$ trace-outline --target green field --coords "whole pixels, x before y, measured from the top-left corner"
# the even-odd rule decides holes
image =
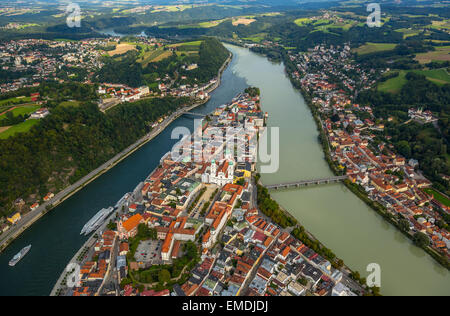
[[[40,106],[32,105],[29,105],[25,106],[21,106],[16,108],[11,111],[15,117],[21,115],[30,114],[34,112],[38,109],[40,108]],[[0,120],[6,117],[6,113],[0,116]]]
[[[405,39],[409,37],[419,35],[420,31],[420,30],[411,29],[405,28],[401,28],[403,29],[398,29],[394,31],[398,32],[403,33],[403,39]]]
[[[39,26],[39,24],[34,23],[30,23],[28,24],[21,25],[17,28],[20,29],[24,29],[26,28]]]
[[[204,28],[209,28],[214,27],[224,22],[229,19],[220,19],[222,20],[209,21],[197,23],[197,27]]]
[[[378,52],[393,50],[397,45],[398,44],[384,43],[366,43],[366,44],[360,47],[355,50],[357,54],[362,55]]]
[[[341,28],[345,31],[347,31],[357,23],[351,22],[345,23],[345,22],[343,23],[339,23],[327,25],[326,28]]]
[[[327,33],[332,33],[329,29],[341,28],[346,31],[347,31],[353,26],[357,23],[356,22],[348,20],[344,20],[343,22],[336,23],[332,21],[325,19],[321,19],[314,21],[309,18],[299,18],[294,21],[295,24],[299,26],[311,25],[311,24],[315,26],[315,31],[319,31]]]
[[[421,74],[427,77],[427,79],[439,85],[450,84],[450,74],[448,73],[446,69],[434,69],[430,70],[416,70],[413,72]]]
[[[441,21],[432,21],[432,24],[427,26],[428,27],[430,27],[434,29],[441,30],[450,30],[450,20],[445,20]]]
[[[250,37],[242,38],[245,40],[251,41],[255,43],[259,43],[265,39],[266,34],[255,34],[254,36]]]
[[[151,13],[162,12],[177,12],[184,11],[184,10],[196,7],[196,5],[192,5],[188,4],[189,5],[167,5],[155,6],[151,12]]]
[[[71,106],[76,107],[80,105],[80,102],[78,101],[64,101],[60,103],[59,106],[64,107],[69,107]]]
[[[140,57],[137,61],[143,65],[143,67],[146,67],[150,62],[157,61],[164,59],[166,57],[170,56],[170,51],[166,51],[162,48],[158,48],[158,49],[146,52]]]
[[[398,76],[394,78],[392,78],[384,82],[383,82],[378,85],[378,90],[383,92],[392,93],[396,93],[400,92],[400,91],[403,86],[403,85],[407,83],[407,79],[405,78],[406,74],[406,72],[404,71],[400,71]]]
[[[168,47],[172,47],[187,46],[195,46],[199,47],[201,45],[202,41],[200,40],[196,41],[186,42],[174,44],[168,45]]]
[[[427,79],[438,85],[450,84],[450,74],[444,69],[433,69],[431,70],[415,70],[407,71],[403,70],[399,71],[399,75],[386,81],[379,84],[378,86],[378,90],[383,92],[394,93],[399,93],[403,85],[407,83],[406,75],[408,72],[412,72],[424,75]]]
[[[299,26],[303,26],[311,23],[312,22],[310,18],[301,18],[297,19],[293,22]]]
[[[150,49],[147,51],[142,52],[140,56],[137,61],[145,67],[152,62],[157,62],[171,56],[172,52],[169,50],[165,50],[161,47],[157,49]],[[173,44],[166,46],[172,48],[178,48],[177,54],[178,56],[182,54],[189,55],[194,55],[198,54],[200,46],[203,41],[199,40],[197,41],[193,41]]]
[[[13,98],[6,99],[4,100],[0,100],[0,107],[4,106],[5,105],[11,104],[12,105],[31,102],[31,97],[15,97]]]
[[[428,194],[433,195],[435,199],[444,205],[448,207],[450,207],[450,200],[438,192],[430,188],[426,188],[428,189],[424,189],[422,190]]]
[[[27,132],[30,128],[39,122],[39,120],[35,120],[34,119],[30,120],[26,120],[26,121],[19,124],[13,126],[8,129],[0,134],[0,139],[6,139],[11,136],[17,133]]]

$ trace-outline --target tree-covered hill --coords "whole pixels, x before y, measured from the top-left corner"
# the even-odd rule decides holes
[[[161,116],[174,111],[180,106],[191,101],[186,99],[162,98],[122,104],[115,107],[105,114],[99,111],[97,106],[92,103],[85,103],[77,107],[63,107],[59,106],[51,110],[51,114],[26,133],[16,135],[5,140],[0,140],[0,214],[4,215],[10,212],[12,203],[17,198],[29,199],[30,195],[37,194],[37,198],[42,197],[49,191],[56,192],[71,183],[81,178],[150,131],[150,125]]]

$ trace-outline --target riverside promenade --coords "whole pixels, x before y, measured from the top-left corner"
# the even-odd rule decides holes
[[[14,225],[6,232],[0,235],[0,253],[27,229],[44,215],[96,179],[133,153],[162,132],[174,121],[186,112],[204,104],[209,101],[210,97],[206,99],[187,107],[180,109],[173,113],[168,117],[156,128],[133,144],[128,147],[100,166],[76,182],[56,194],[51,200],[44,203],[36,209],[25,214],[18,223]],[[221,83],[221,76],[223,72],[228,65],[232,58],[231,52],[230,55],[218,71],[217,80],[213,85],[206,90],[209,93],[216,89]]]

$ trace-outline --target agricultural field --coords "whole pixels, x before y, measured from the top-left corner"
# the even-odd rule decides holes
[[[326,27],[329,28],[341,28],[345,31],[347,31],[356,24],[356,22],[344,21],[345,22],[331,24]]]
[[[220,19],[222,20],[217,20],[211,21],[201,22],[197,24],[197,27],[205,28],[209,28],[214,27],[218,25],[227,20],[228,19]]]
[[[116,46],[115,50],[111,51],[108,52],[108,55],[111,56],[120,55],[132,50],[136,50],[136,45],[128,43],[121,43]]]
[[[345,19],[343,19],[338,22],[333,20],[323,19],[315,20],[315,21],[309,18],[299,18],[294,21],[295,24],[299,26],[313,25],[315,28],[314,32],[315,31],[319,31],[327,33],[332,33],[332,29],[339,28],[343,29],[344,31],[348,31],[349,29],[357,24],[357,23],[358,22]]]
[[[235,26],[239,25],[243,25],[247,26],[256,21],[254,18],[252,18],[246,17],[248,18],[242,17],[238,17],[240,18],[234,18],[232,22],[232,25]]]
[[[174,44],[168,45],[168,47],[182,47],[184,46],[195,47],[193,46],[198,47],[201,45],[202,41],[200,40],[196,41],[186,42]]]
[[[157,55],[151,58],[150,62],[157,62],[163,60],[168,57],[172,55],[172,52],[167,50],[168,51],[161,50],[163,51],[157,50]]]
[[[419,33],[423,30],[408,28],[404,28],[395,30],[397,32],[403,33],[403,39],[414,36],[419,35]]]
[[[259,43],[265,39],[266,34],[262,33],[260,34],[255,34],[254,36],[250,37],[242,38],[245,40],[251,41],[255,43]]]
[[[11,127],[9,126],[0,126],[0,134],[9,129]]]
[[[434,61],[450,61],[450,46],[444,46],[440,47],[436,47],[436,50],[425,53],[417,54],[415,60],[416,60],[422,64],[425,64]]]
[[[358,55],[363,55],[378,52],[393,50],[397,45],[398,44],[386,43],[366,43],[366,44],[354,50]]]
[[[196,28],[211,28],[217,26],[222,23],[228,20],[230,20],[229,18],[225,18],[223,19],[215,20],[200,22],[184,24],[179,24],[175,26],[171,25],[163,25],[158,27],[162,29],[166,28],[175,27],[179,29]]]
[[[17,133],[27,132],[32,126],[36,125],[39,121],[40,120],[36,120],[32,119],[33,120],[27,120],[19,124],[9,127],[4,127],[0,134],[0,139],[6,139],[13,135]]]
[[[176,48],[177,48],[177,55],[185,54],[186,55],[197,55],[199,52],[200,46],[202,42],[200,39],[199,41],[195,41],[180,43],[170,45],[167,47]]]
[[[157,62],[169,57],[172,55],[172,51],[165,49],[162,47],[155,49],[153,49],[148,46],[148,49],[144,49],[137,61],[145,68],[149,63],[153,62]],[[168,45],[167,48],[177,48],[177,55],[180,56],[181,54],[190,55],[194,55],[198,54],[200,45],[201,45],[202,41],[190,41],[192,42],[187,42]]]
[[[198,56],[199,54],[200,47],[201,43],[201,41],[195,41],[197,42],[193,42],[183,43],[183,45],[179,46],[176,52],[177,56],[185,55],[190,56]]]
[[[310,18],[299,18],[294,21],[295,24],[299,26],[304,26],[313,22],[312,21]]]
[[[145,68],[149,63],[154,62],[160,61],[168,57],[172,54],[170,50],[164,50],[163,48],[159,48],[157,49],[148,51],[142,54],[140,58],[136,61],[139,63]]]
[[[180,12],[190,8],[194,8],[194,5],[167,5],[165,6],[155,6],[151,12],[153,13],[160,12]]]
[[[428,27],[434,28],[432,29],[443,30],[450,30],[450,20],[444,20],[442,21],[432,21],[432,24]]]

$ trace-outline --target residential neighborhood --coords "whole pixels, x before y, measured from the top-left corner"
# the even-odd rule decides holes
[[[9,75],[0,82],[0,89],[1,93],[6,93],[22,88],[39,86],[40,82],[47,80],[53,80],[61,83],[69,80],[73,80],[81,82],[89,82],[95,70],[103,66],[100,60],[101,54],[97,47],[108,44],[106,40],[96,39],[77,42],[69,41],[52,41],[40,39],[26,39],[24,40],[14,40],[0,44],[0,65],[2,70]]]

